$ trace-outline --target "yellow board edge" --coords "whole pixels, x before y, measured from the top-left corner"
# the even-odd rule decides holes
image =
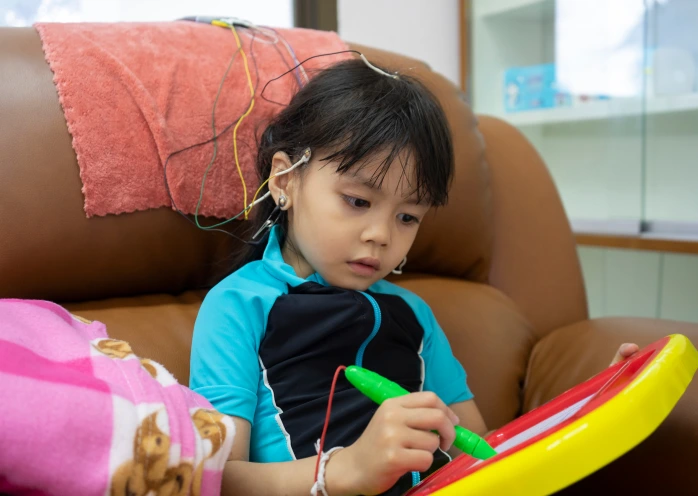
[[[698,351],[684,335],[671,335],[668,343],[631,384],[618,394],[588,414],[547,437],[531,445],[433,493],[438,496],[454,496],[499,495],[538,496],[550,494],[570,485],[611,462],[637,445],[651,434],[668,415],[685,391],[698,367]],[[616,422],[621,417],[624,422]]]

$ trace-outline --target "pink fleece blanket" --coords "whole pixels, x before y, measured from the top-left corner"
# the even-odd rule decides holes
[[[87,216],[117,214],[171,205],[163,179],[163,164],[171,153],[212,138],[211,112],[221,80],[237,46],[231,29],[191,22],[182,21],[167,23],[62,24],[40,23],[36,25],[59,95],[78,160]],[[294,66],[290,52],[281,41],[283,36],[300,61],[312,55],[346,50],[347,46],[335,33],[298,29],[278,29],[276,39],[242,28],[238,32],[248,60],[256,96],[253,111],[242,122],[237,133],[239,163],[247,186],[249,202],[258,185],[254,164],[256,157],[256,133],[262,132],[265,122],[282,108],[259,97],[264,84]],[[234,158],[231,129],[220,136],[216,161],[207,177],[200,215],[229,217],[243,209],[243,191]],[[172,157],[167,166],[168,183],[177,207],[187,213],[193,213],[199,200],[202,178],[213,153],[213,143],[196,147]],[[217,133],[236,121],[249,106],[250,94],[242,56],[238,54],[223,86],[215,115]],[[289,74],[268,86],[265,97],[285,104],[299,88],[294,74]],[[351,54],[315,58],[303,65],[310,77],[317,69],[351,56]]]
[[[58,305],[42,301],[0,300],[0,465],[0,494],[46,495],[177,496],[220,495],[222,471],[233,443],[234,425],[231,419],[215,411],[204,398],[182,386],[158,363],[136,357],[126,342],[108,338],[104,324],[75,317]]]

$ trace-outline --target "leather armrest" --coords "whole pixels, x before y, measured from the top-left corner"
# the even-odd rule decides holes
[[[534,348],[529,365],[525,388],[524,411],[528,411],[544,403],[601,371],[609,365],[619,345],[625,342],[634,342],[643,347],[669,334],[679,333],[688,337],[694,345],[698,345],[698,324],[643,318],[604,318],[584,321],[558,329],[540,341]],[[698,381],[695,377],[684,395],[669,416],[651,436],[635,448],[614,462],[562,492],[564,494],[589,494],[602,488],[604,494],[687,494],[698,488],[698,471],[695,463],[698,439]]]

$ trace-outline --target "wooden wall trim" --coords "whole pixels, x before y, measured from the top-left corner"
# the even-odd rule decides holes
[[[698,240],[663,239],[632,236],[604,235],[589,234],[575,234],[577,245],[625,249],[676,253],[691,254],[698,254]]]

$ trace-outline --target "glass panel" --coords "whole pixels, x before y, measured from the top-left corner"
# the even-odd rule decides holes
[[[650,231],[656,230],[666,235],[692,234],[698,237],[698,38],[698,3],[694,0],[648,0],[650,7],[648,12],[647,89],[646,163],[647,173],[645,215]]]
[[[514,124],[525,134],[541,154],[549,167],[561,194],[565,208],[576,230],[631,234],[639,232],[642,218],[643,198],[644,74],[645,4],[642,0],[474,0],[472,16],[473,64],[472,71],[474,107],[477,113],[493,114]]]
[[[470,71],[474,107],[477,113],[493,114],[517,126],[541,153],[554,177],[575,231],[698,240],[698,35],[698,0],[472,0],[471,33],[473,62]],[[615,315],[657,317],[698,322],[698,256],[581,246],[579,250],[592,317]]]

